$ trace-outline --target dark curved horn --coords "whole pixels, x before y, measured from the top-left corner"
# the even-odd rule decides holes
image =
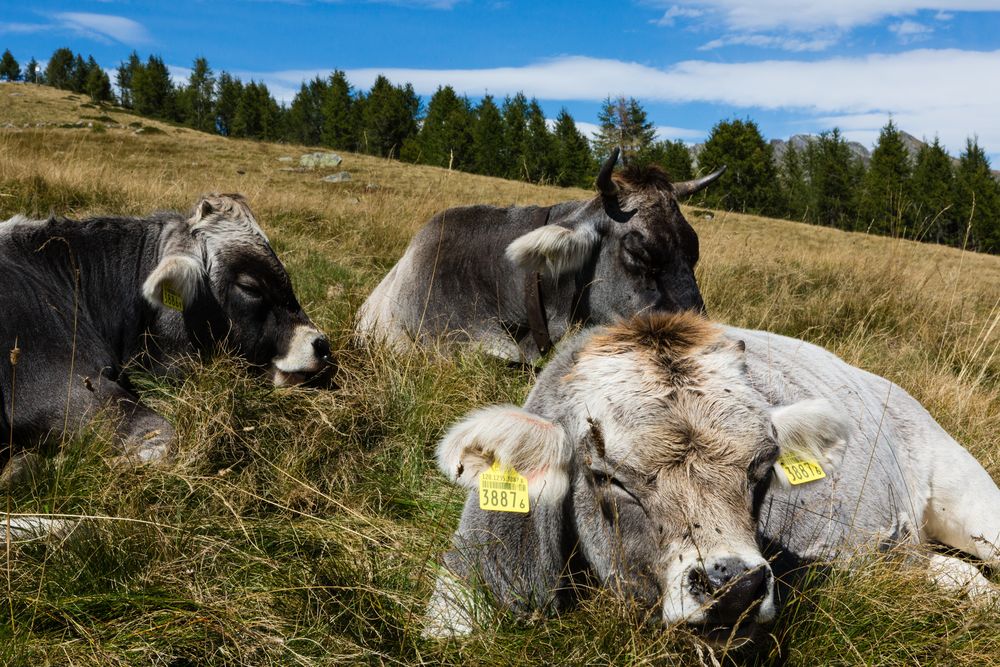
[[[679,198],[693,194],[703,189],[715,181],[726,171],[727,167],[725,165],[716,171],[706,176],[696,179],[674,183],[673,188],[675,196]]]
[[[619,190],[612,178],[612,172],[618,160],[621,148],[615,147],[612,151],[610,156],[603,164],[598,175],[596,183],[599,191],[603,196],[610,197],[617,197]]]

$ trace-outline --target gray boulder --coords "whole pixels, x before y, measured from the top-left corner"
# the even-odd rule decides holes
[[[308,168],[335,168],[341,164],[342,158],[337,154],[330,152],[315,152],[301,156],[299,160],[300,166]]]

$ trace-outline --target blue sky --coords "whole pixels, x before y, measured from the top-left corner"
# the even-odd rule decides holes
[[[302,80],[340,67],[357,87],[367,87],[380,71],[396,81],[411,81],[426,98],[438,85],[450,83],[473,99],[488,91],[499,97],[520,90],[538,98],[551,118],[565,105],[581,125],[594,123],[602,98],[622,94],[640,99],[664,137],[701,141],[718,119],[750,116],[769,138],[840,127],[848,137],[870,146],[890,113],[901,127],[919,137],[939,136],[953,155],[959,153],[968,135],[976,134],[997,165],[1000,147],[1000,0],[668,0],[523,2],[518,0],[266,1],[237,2],[178,0],[168,3],[139,0],[34,0],[30,3],[0,0],[0,48],[9,48],[22,63],[33,56],[42,62],[60,45],[95,57],[105,68],[113,68],[133,50],[160,55],[180,78],[196,55],[206,56],[213,68],[265,81],[279,99],[289,100]]]

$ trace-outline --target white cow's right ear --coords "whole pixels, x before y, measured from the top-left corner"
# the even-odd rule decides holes
[[[532,500],[541,503],[553,503],[561,501],[569,486],[568,467],[572,457],[572,449],[561,426],[516,406],[506,405],[485,408],[472,412],[448,430],[438,445],[437,454],[439,467],[450,479],[469,489],[477,489],[479,473],[489,469],[496,460],[505,468],[512,468],[528,480],[528,490]]]
[[[204,274],[202,263],[196,258],[190,255],[182,254],[170,254],[163,258],[147,278],[142,287],[143,296],[152,306],[165,307],[164,300],[165,288],[169,288],[182,297],[184,305],[192,303],[196,296]]]
[[[573,229],[554,224],[540,227],[517,238],[509,244],[506,250],[506,256],[514,264],[528,271],[548,272],[551,277],[579,270],[585,264],[600,240],[600,235],[594,225],[580,224]]]

